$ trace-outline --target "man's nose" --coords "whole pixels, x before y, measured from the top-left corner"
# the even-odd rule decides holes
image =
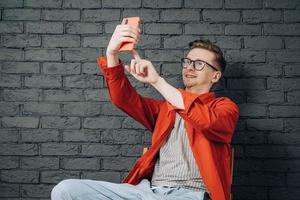
[[[194,69],[193,63],[188,64],[186,65],[186,69],[190,71],[193,71]]]

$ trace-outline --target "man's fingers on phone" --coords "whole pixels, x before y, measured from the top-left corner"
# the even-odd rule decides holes
[[[136,39],[136,40],[139,39],[139,35],[137,35],[133,33],[128,31],[123,31],[125,32],[121,32],[121,35],[125,37],[130,37]]]
[[[122,25],[122,28],[125,32],[125,30],[135,32],[133,33],[140,34],[141,33],[141,29],[138,27],[127,25]]]
[[[140,28],[135,26],[132,26],[130,27],[132,31],[133,30],[135,32],[139,33],[140,34],[141,33],[141,29]]]
[[[138,37],[141,35],[136,31],[131,30],[123,29],[123,31],[122,31],[124,35],[134,37]]]
[[[121,42],[136,42],[136,40],[130,37],[121,37]]]

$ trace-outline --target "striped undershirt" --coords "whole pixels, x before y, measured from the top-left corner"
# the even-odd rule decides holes
[[[200,174],[190,147],[187,135],[185,129],[184,125],[184,121],[178,113],[176,113],[176,118],[175,122],[174,127],[168,138],[165,143],[161,147],[159,153],[159,158],[157,159],[152,177],[151,184],[153,186],[179,186],[195,191],[204,191],[208,192]]]

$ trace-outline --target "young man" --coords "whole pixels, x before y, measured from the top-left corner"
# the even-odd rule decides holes
[[[117,25],[107,48],[106,57],[98,57],[98,63],[105,77],[112,102],[118,107],[150,130],[152,137],[151,146],[147,152],[139,158],[129,173],[120,184],[101,181],[71,179],[60,182],[52,191],[51,196],[52,200],[69,199],[150,199],[170,199],[174,200],[191,199],[204,200],[208,199],[217,200],[229,200],[231,187],[230,161],[231,151],[230,143],[239,115],[239,110],[236,104],[226,97],[216,97],[215,93],[210,91],[212,86],[220,79],[225,67],[226,63],[220,48],[213,44],[208,40],[196,40],[190,43],[190,50],[182,60],[182,76],[185,89],[175,88],[169,84],[158,74],[150,61],[141,59],[134,50],[130,66],[120,63],[118,49],[124,41],[139,42],[140,30],[129,25]],[[138,80],[152,85],[165,98],[164,102],[140,96],[131,85],[124,72],[124,68]]]

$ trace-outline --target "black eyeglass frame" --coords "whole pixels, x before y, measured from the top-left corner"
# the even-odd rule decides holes
[[[203,70],[203,69],[205,65],[202,65],[204,66],[200,69],[196,69],[195,64],[195,62],[199,61],[206,64],[212,68],[216,71],[221,71],[219,70],[215,67],[205,61],[199,59],[195,60],[192,60],[186,57],[182,58],[181,57],[181,61],[183,68],[185,68],[187,67],[184,67],[185,61],[185,59],[189,60],[195,70],[199,71]]]

